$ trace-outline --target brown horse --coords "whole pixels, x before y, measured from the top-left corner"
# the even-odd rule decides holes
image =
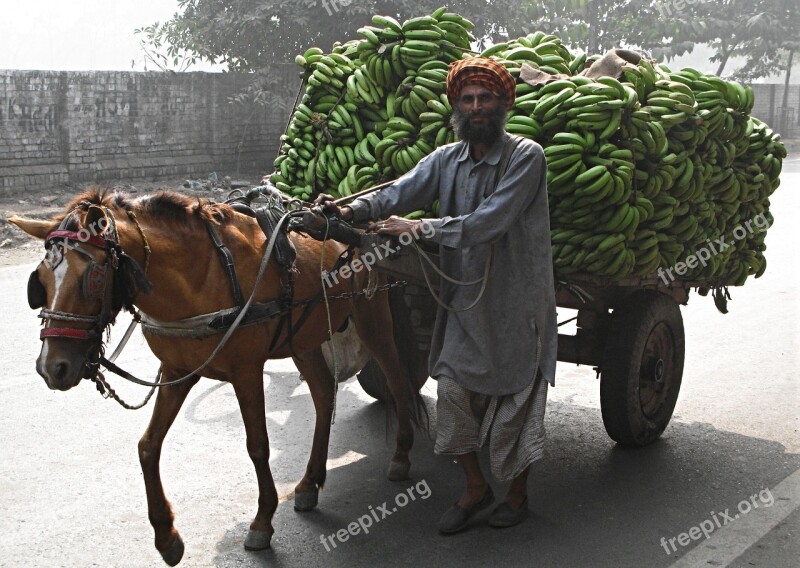
[[[166,191],[133,200],[122,194],[89,190],[73,200],[64,214],[50,221],[13,218],[9,220],[30,235],[45,240],[47,255],[29,281],[29,302],[43,311],[42,347],[36,367],[51,389],[66,390],[97,373],[104,329],[123,307],[135,305],[145,316],[166,323],[237,307],[230,279],[209,236],[210,225],[231,253],[244,297],[251,295],[268,240],[256,220],[227,206]],[[246,446],[256,470],[259,491],[258,508],[245,542],[246,550],[268,549],[274,530],[271,521],[279,500],[270,469],[262,370],[267,359],[291,357],[307,382],[316,412],[315,434],[306,473],[295,489],[295,509],[314,509],[326,476],[326,462],[336,383],[324,359],[320,345],[351,317],[358,334],[388,379],[390,391],[396,403],[398,425],[395,449],[390,461],[389,479],[407,478],[415,418],[420,399],[403,350],[394,345],[399,330],[386,291],[381,288],[370,300],[362,293],[367,283],[367,271],[353,272],[350,277],[333,280],[327,294],[345,296],[328,302],[302,302],[321,297],[320,268],[330,271],[346,246],[330,240],[323,242],[292,232],[290,239],[296,250],[293,303],[281,312],[296,322],[305,317],[303,326],[281,325],[279,316],[239,328],[203,371],[192,374],[216,349],[222,333],[188,338],[144,332],[148,345],[162,364],[162,384],[189,374],[187,380],[159,389],[150,423],[139,443],[139,455],[145,482],[150,521],[155,531],[155,546],[169,565],[177,565],[185,550],[160,480],[159,461],[163,440],[193,385],[203,376],[232,383],[246,429]],[[258,303],[281,298],[286,289],[288,273],[272,257],[253,297]]]

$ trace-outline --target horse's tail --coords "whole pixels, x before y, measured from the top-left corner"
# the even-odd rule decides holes
[[[399,355],[405,380],[404,385],[408,390],[411,418],[416,429],[428,431],[429,427],[429,416],[425,402],[420,392],[421,388],[428,376],[428,367],[427,354],[418,348],[410,315],[410,310],[405,302],[403,289],[399,287],[389,288],[388,297],[393,325],[393,339]]]

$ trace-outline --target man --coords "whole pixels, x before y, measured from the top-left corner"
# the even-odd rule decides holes
[[[514,526],[527,516],[527,480],[530,464],[542,455],[545,434],[543,424],[548,383],[554,383],[557,335],[544,152],[536,142],[510,136],[504,129],[507,110],[513,105],[516,82],[504,66],[490,59],[472,58],[452,63],[447,79],[447,95],[453,107],[452,126],[461,141],[438,148],[390,187],[358,199],[340,210],[327,195],[317,199],[327,210],[354,222],[389,218],[374,225],[379,234],[399,236],[405,233],[420,238],[419,223],[429,223],[424,233],[439,245],[441,270],[462,285],[441,281],[440,297],[447,306],[438,309],[429,362],[431,376],[438,378],[436,453],[456,456],[466,475],[466,491],[438,522],[441,534],[453,534],[464,529],[472,516],[493,502],[493,494],[479,466],[477,450],[488,443],[493,476],[511,484],[504,501],[490,514],[489,525],[496,527]],[[441,218],[411,221],[395,216],[427,207],[439,198]],[[513,149],[505,172],[499,172],[502,155]],[[482,284],[488,261],[488,277]]]

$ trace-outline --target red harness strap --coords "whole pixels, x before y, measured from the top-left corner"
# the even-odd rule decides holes
[[[92,339],[95,335],[92,330],[88,330],[71,328],[43,328],[40,333],[40,339],[43,340],[48,337],[84,340]]]
[[[46,238],[46,242],[59,238],[71,240],[92,245],[98,248],[105,249],[107,248],[107,240],[91,234],[88,230],[85,229],[81,231],[56,230],[49,233]]]

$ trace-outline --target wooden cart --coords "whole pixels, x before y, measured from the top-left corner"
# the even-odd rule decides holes
[[[577,274],[556,282],[556,303],[558,307],[577,310],[577,316],[559,324],[576,321],[576,333],[558,335],[558,361],[594,367],[600,376],[601,413],[607,433],[614,441],[627,446],[643,446],[655,441],[668,425],[678,397],[684,365],[685,337],[679,304],[686,304],[692,287],[705,296],[711,288],[708,284],[678,280],[666,283],[656,276],[632,277],[615,281],[593,276]],[[404,294],[419,350],[427,356],[437,305],[425,283],[417,253],[409,248],[404,248],[390,258],[382,258],[375,264],[378,270],[408,282]],[[371,361],[357,377],[367,394],[384,401],[387,394],[385,379],[377,366]],[[380,237],[368,233],[364,237],[363,250],[379,250]],[[436,261],[435,251],[429,254]]]

